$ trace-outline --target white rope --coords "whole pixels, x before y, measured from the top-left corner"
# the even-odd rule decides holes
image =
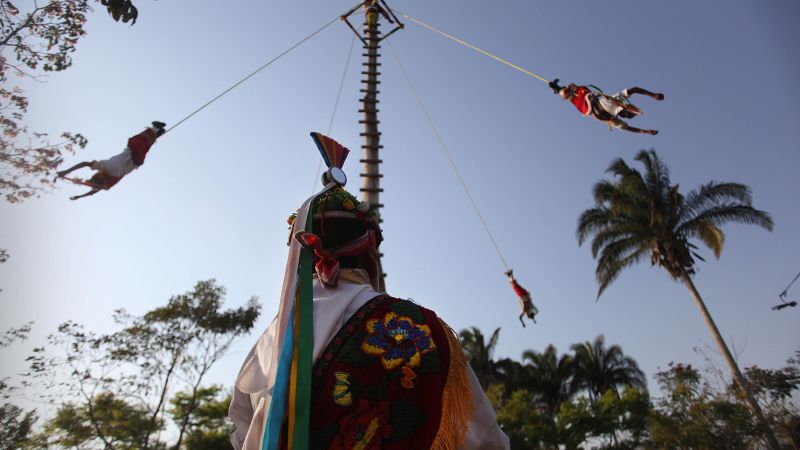
[[[467,196],[488,237],[504,267],[508,271],[509,267],[503,255],[474,199],[451,154],[433,122],[406,70],[399,58],[390,41],[386,39],[387,43],[405,78],[414,96],[428,123],[440,144],[441,149],[449,162],[452,169],[459,181],[463,190]]]
[[[354,33],[344,66],[336,98],[330,120],[326,135],[330,136],[340,100],[341,95],[346,77],[347,72],[350,62],[353,50],[355,46],[357,36]],[[320,176],[322,169],[323,160],[320,158],[316,172],[312,189],[312,194],[316,192],[318,182],[320,181]]]
[[[174,125],[166,130],[166,133],[172,130],[228,93],[282,57],[313,37],[338,20],[340,20],[338,16],[333,19],[280,54],[264,64],[210,100],[200,107],[195,110],[179,121]]]

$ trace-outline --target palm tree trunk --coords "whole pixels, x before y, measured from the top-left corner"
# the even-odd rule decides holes
[[[772,450],[780,450],[780,446],[759,405],[754,398],[748,383],[744,377],[722,337],[715,323],[688,273],[684,271],[681,276],[682,280],[689,290],[718,347],[723,358],[728,366],[731,373],[735,381],[745,394],[745,398],[746,402],[764,429],[769,445]]]

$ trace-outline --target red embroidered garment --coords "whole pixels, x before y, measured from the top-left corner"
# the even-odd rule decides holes
[[[312,449],[425,449],[430,448],[439,431],[443,407],[443,395],[450,365],[450,352],[445,329],[434,313],[409,301],[380,295],[364,305],[342,328],[318,359],[314,367],[312,387],[311,444]]]
[[[155,132],[152,128],[148,128],[141,133],[130,138],[129,138],[127,146],[131,149],[132,157],[133,161],[139,166],[143,164],[147,153],[156,140],[156,136]]]
[[[529,292],[521,286],[518,284],[516,280],[512,280],[511,283],[514,290],[516,294],[520,297],[524,297],[529,296]]]
[[[585,86],[578,86],[576,91],[573,96],[570,100],[573,105],[584,115],[588,115],[590,111],[590,105],[588,100],[587,95],[591,93],[590,89]]]

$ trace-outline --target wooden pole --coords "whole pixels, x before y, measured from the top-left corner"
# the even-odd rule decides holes
[[[361,176],[362,182],[362,200],[380,209],[384,206],[380,201],[380,194],[383,190],[380,186],[380,180],[383,176],[380,171],[381,160],[379,154],[381,148],[377,114],[379,110],[377,106],[379,102],[377,97],[379,93],[378,86],[380,82],[378,78],[380,64],[379,60],[380,38],[379,24],[381,16],[377,0],[364,2],[365,13],[364,34],[363,42],[365,42],[363,55],[365,58],[361,91],[364,95],[361,99],[361,108],[359,112],[363,113],[363,119],[358,122],[364,124],[364,130],[361,134],[364,138],[364,158],[359,161],[363,164]],[[386,273],[381,273],[379,284],[383,291],[385,288],[384,278]]]

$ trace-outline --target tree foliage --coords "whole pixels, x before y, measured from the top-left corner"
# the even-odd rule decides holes
[[[487,342],[481,331],[476,327],[462,330],[459,333],[460,342],[465,352],[470,365],[475,373],[482,387],[486,389],[492,382],[497,380],[499,369],[492,357],[499,338],[500,328],[496,328]]]
[[[25,411],[21,408],[8,402],[11,396],[19,390],[18,386],[11,385],[8,378],[0,378],[0,417],[0,448],[6,449],[27,448],[34,448],[36,444],[34,437],[33,428],[38,418],[36,411]],[[16,343],[26,340],[31,330],[31,322],[20,327],[7,329],[0,334],[0,351]]]
[[[750,188],[742,184],[726,182],[709,182],[683,196],[678,185],[671,182],[669,169],[653,150],[647,151],[642,150],[634,158],[644,166],[644,174],[632,168],[621,157],[613,161],[606,171],[614,176],[614,180],[603,180],[595,184],[593,191],[595,206],[583,212],[578,221],[577,236],[580,244],[592,237],[591,251],[597,261],[596,276],[599,283],[598,298],[624,269],[650,256],[651,264],[663,267],[673,278],[680,279],[686,274],[694,274],[695,258],[704,260],[697,252],[697,246],[689,241],[698,240],[710,248],[716,257],[720,256],[725,240],[721,226],[733,222],[755,225],[771,230],[774,224],[766,212],[753,208]]]
[[[573,345],[568,354],[559,354],[552,344],[540,352],[528,350],[523,353],[521,362],[506,358],[484,365],[498,368],[493,383],[486,388],[486,394],[495,409],[498,422],[508,436],[513,449],[575,449],[618,450],[678,448],[683,449],[741,449],[766,448],[766,432],[750,411],[737,385],[711,384],[691,365],[670,363],[667,369],[655,374],[661,396],[653,398],[647,390],[644,376],[635,360],[625,355],[617,345],[606,345],[602,335],[593,340]],[[795,449],[800,443],[800,419],[796,398],[800,383],[800,351],[787,361],[787,366],[777,369],[747,368],[746,373],[782,446]],[[477,328],[465,330],[471,336],[483,336]]]
[[[72,55],[78,42],[85,34],[86,15],[91,8],[87,0],[52,0],[41,4],[34,2],[22,4],[27,10],[21,11],[8,0],[1,0],[0,5],[0,80],[0,174],[0,192],[8,202],[18,202],[50,190],[54,182],[52,178],[57,168],[63,161],[64,154],[73,153],[75,149],[85,147],[87,140],[81,135],[64,131],[57,142],[53,143],[47,133],[32,130],[23,122],[29,103],[24,90],[18,86],[7,86],[9,77],[27,77],[40,82],[46,73],[67,70],[72,64]]]
[[[633,358],[625,356],[620,346],[616,345],[606,346],[604,336],[600,335],[592,342],[587,341],[583,343],[572,345],[575,377],[574,382],[578,389],[585,389],[593,400],[597,399],[610,389],[618,393],[618,388],[629,385],[640,388],[646,388],[646,381],[643,373],[639,368],[637,363]]]
[[[218,385],[198,389],[194,394],[190,392],[178,392],[170,401],[172,407],[169,411],[175,423],[186,423],[185,448],[189,450],[217,450],[231,447],[230,442],[230,436],[234,430],[234,426],[228,419],[227,415],[231,400],[231,395]]]
[[[56,444],[86,448],[125,448],[154,449],[163,448],[166,444],[158,440],[158,432],[164,428],[168,403],[173,394],[177,392],[170,415],[179,434],[174,448],[183,448],[185,439],[200,442],[203,435],[223,428],[212,424],[209,410],[218,392],[218,388],[203,388],[202,383],[209,370],[227,351],[235,338],[251,330],[261,310],[254,297],[244,307],[223,310],[225,289],[212,280],[198,282],[192,291],[171,297],[165,306],[158,307],[138,317],[121,310],[116,312],[115,319],[121,330],[107,334],[94,334],[75,322],[64,323],[49,340],[52,347],[62,349],[63,357],[40,353],[31,358],[31,370],[48,399],[61,404],[55,417],[46,425]]]
[[[648,419],[649,439],[649,446],[653,448],[695,448],[722,449],[749,449],[753,443],[764,438],[746,405],[720,392],[714,392],[707,383],[703,382],[700,372],[689,365],[670,363],[669,368],[656,374],[656,378],[666,395],[657,401],[655,409]]]

